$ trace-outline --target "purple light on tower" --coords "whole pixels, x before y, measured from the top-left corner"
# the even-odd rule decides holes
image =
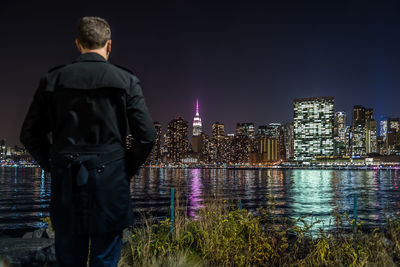
[[[201,119],[199,115],[199,111],[198,98],[196,101],[196,112],[195,116],[193,120],[193,136],[197,136],[201,135],[202,129],[202,124]]]

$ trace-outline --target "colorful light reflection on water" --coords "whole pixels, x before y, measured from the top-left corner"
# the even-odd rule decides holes
[[[196,211],[204,205],[205,201],[217,198],[234,202],[240,199],[244,208],[255,211],[260,206],[276,204],[275,214],[296,219],[303,216],[312,216],[322,222],[316,225],[326,227],[333,221],[333,212],[352,214],[353,208],[354,194],[358,196],[358,218],[366,224],[375,225],[384,222],[384,214],[392,210],[399,210],[400,197],[399,186],[399,172],[395,170],[362,170],[358,171],[330,170],[292,170],[270,169],[249,170],[217,169],[141,169],[140,176],[132,179],[131,190],[136,222],[140,223],[143,214],[150,215],[156,219],[164,219],[169,216],[170,200],[170,188],[174,187],[183,209],[191,217],[196,217]],[[0,230],[15,229],[25,230],[45,226],[39,219],[49,215],[48,210],[50,195],[50,176],[39,169],[19,168],[0,168]]]

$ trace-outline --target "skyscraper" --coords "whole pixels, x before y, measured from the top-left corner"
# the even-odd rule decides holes
[[[357,105],[353,107],[352,127],[351,148],[351,156],[362,156],[366,154],[366,110],[363,106],[359,105]]]
[[[377,148],[377,122],[374,120],[373,115],[373,110],[371,107],[370,109],[366,109],[365,116],[365,131],[366,131],[365,135],[366,141],[365,139],[366,151],[367,154],[371,153],[375,153],[378,151]]]
[[[155,121],[154,124],[154,126],[156,130],[156,138],[155,143],[150,154],[148,159],[154,163],[155,162],[159,163],[160,161],[161,163],[161,146],[162,130],[161,123],[157,121]]]
[[[267,128],[266,133],[267,136],[275,138],[279,138],[279,133],[281,125],[281,123],[269,123]]]
[[[386,138],[386,137],[388,130],[388,118],[384,117],[382,117],[380,121],[380,132],[379,136],[383,137],[384,141]]]
[[[196,100],[196,112],[195,116],[193,120],[193,136],[200,136],[202,131],[202,124],[201,119],[199,115],[199,109],[198,100]]]
[[[343,111],[339,111],[335,113],[334,126],[335,140],[345,143],[345,139],[346,123],[346,113]]]
[[[237,123],[236,130],[236,135],[239,136],[255,137],[255,127],[253,122],[249,122],[245,123]]]
[[[0,140],[0,160],[5,159],[6,157],[6,141],[4,140]]]
[[[214,140],[218,140],[224,137],[225,137],[225,128],[224,124],[219,122],[215,122],[212,126],[212,137]]]
[[[226,162],[227,160],[227,149],[228,151],[227,143],[227,139],[225,135],[225,128],[224,124],[219,122],[215,122],[212,126],[212,139],[214,144],[215,150],[215,157],[218,162]]]
[[[168,159],[170,162],[179,163],[184,155],[188,149],[188,142],[187,138],[188,134],[188,122],[183,119],[183,118],[179,116],[173,120],[168,124],[167,135],[167,141]]]
[[[360,105],[353,106],[352,134],[351,141],[351,156],[363,156],[369,153],[377,152],[377,140],[376,138],[377,126],[376,122],[373,118],[373,109],[364,107]]]
[[[260,125],[258,126],[258,130],[257,134],[260,135],[265,135],[267,134],[268,126],[269,125]]]
[[[387,137],[385,141],[386,148],[388,154],[396,154],[400,153],[400,119],[398,118],[389,118],[388,120],[388,124]]]
[[[339,156],[343,156],[346,155],[346,113],[343,111],[339,111],[335,113],[334,122],[334,126],[333,130],[334,136],[334,140],[335,154]]]
[[[294,159],[298,161],[305,161],[310,160],[317,156],[331,156],[334,154],[333,135],[334,97],[312,97],[310,98],[294,99]]]
[[[282,126],[283,129],[284,143],[286,155],[285,158],[288,159],[293,159],[294,155],[294,130],[293,123],[288,123]]]
[[[196,111],[195,116],[193,120],[193,125],[192,144],[192,148],[194,152],[199,153],[201,149],[202,137],[201,139],[202,128],[202,124],[201,119],[199,115],[199,109],[198,100],[196,100]]]

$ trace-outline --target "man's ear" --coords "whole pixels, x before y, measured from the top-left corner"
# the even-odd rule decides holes
[[[106,50],[109,54],[111,51],[111,39],[107,41],[107,50]]]
[[[75,43],[77,48],[79,52],[82,52],[82,49],[80,44],[78,40],[79,39],[75,39]]]

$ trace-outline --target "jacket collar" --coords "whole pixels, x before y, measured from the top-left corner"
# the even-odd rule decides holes
[[[77,62],[86,61],[93,61],[108,62],[104,57],[97,53],[93,52],[88,52],[83,54],[82,54],[79,56],[73,61],[72,61],[73,63]]]

